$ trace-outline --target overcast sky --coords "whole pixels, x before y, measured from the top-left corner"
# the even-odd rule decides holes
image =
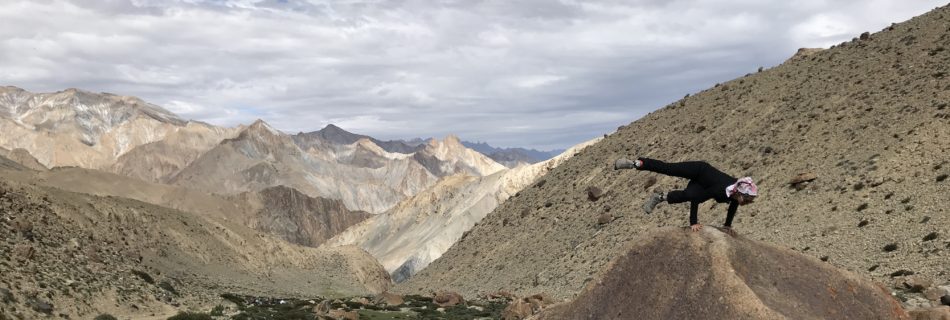
[[[284,132],[313,131],[332,123],[351,131],[384,139],[445,136],[451,132],[471,141],[485,141],[496,146],[521,146],[541,149],[562,148],[602,135],[684,96],[763,67],[776,66],[801,47],[827,47],[869,31],[873,32],[945,4],[941,1],[889,0],[853,1],[824,0],[784,1],[743,0],[713,1],[558,1],[554,0],[496,1],[459,0],[455,1],[135,0],[34,0],[24,1],[0,0],[0,85],[13,85],[35,92],[51,92],[73,87],[91,91],[137,96],[186,117],[228,127],[261,118]]]

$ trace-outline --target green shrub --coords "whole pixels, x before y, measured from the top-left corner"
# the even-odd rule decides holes
[[[223,316],[225,307],[221,305],[217,305],[211,310],[210,315],[213,316]]]
[[[168,318],[168,320],[214,320],[209,314],[203,313],[180,312],[180,313],[172,317]]]

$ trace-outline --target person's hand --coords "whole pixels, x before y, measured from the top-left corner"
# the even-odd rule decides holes
[[[703,225],[698,223],[690,226],[690,229],[694,232],[700,231],[702,229]]]
[[[723,232],[733,237],[737,237],[737,233],[735,229],[734,229],[730,226],[723,226],[722,229]]]

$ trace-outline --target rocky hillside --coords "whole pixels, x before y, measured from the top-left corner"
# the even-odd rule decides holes
[[[873,34],[865,34],[829,49],[802,53],[775,67],[761,70],[688,96],[623,127],[548,173],[545,177],[498,207],[439,259],[398,288],[408,292],[454,289],[465,295],[504,289],[525,295],[543,291],[561,298],[576,296],[625,247],[647,231],[666,226],[686,226],[689,205],[662,205],[651,215],[644,215],[639,207],[652,191],[684,188],[686,181],[646,172],[612,170],[612,162],[619,157],[646,156],[669,161],[704,160],[735,176],[753,176],[759,184],[760,195],[754,204],[740,208],[734,225],[743,236],[786,247],[889,285],[893,275],[912,273],[939,283],[950,282],[950,216],[946,204],[950,190],[950,161],[950,76],[950,8],[944,7]],[[709,202],[700,206],[700,222],[714,225],[723,223],[726,207]],[[799,183],[789,183],[803,172]]]
[[[174,314],[174,306],[185,305],[204,308],[220,302],[219,294],[230,292],[263,296],[342,296],[372,294],[386,289],[390,282],[388,275],[371,256],[356,247],[319,249],[296,246],[250,229],[233,221],[183,212],[124,198],[92,196],[18,182],[16,178],[8,178],[12,171],[0,170],[0,251],[5,252],[0,258],[0,314],[16,318],[31,319],[50,316],[90,319],[101,313],[138,318],[151,315]]]
[[[466,175],[454,175],[441,180],[435,185],[401,202],[385,213],[371,217],[366,221],[345,231],[328,242],[327,246],[357,245],[371,253],[392,274],[394,281],[401,283],[439,257],[487,214],[511,196],[587,146],[594,143],[596,139],[571,148],[557,157],[533,165],[507,169],[485,177]]]

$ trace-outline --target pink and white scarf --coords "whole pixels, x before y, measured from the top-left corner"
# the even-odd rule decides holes
[[[739,179],[736,183],[731,185],[726,188],[726,193],[727,197],[731,197],[737,190],[740,193],[752,196],[757,196],[757,187],[754,183],[751,177],[744,177]]]

